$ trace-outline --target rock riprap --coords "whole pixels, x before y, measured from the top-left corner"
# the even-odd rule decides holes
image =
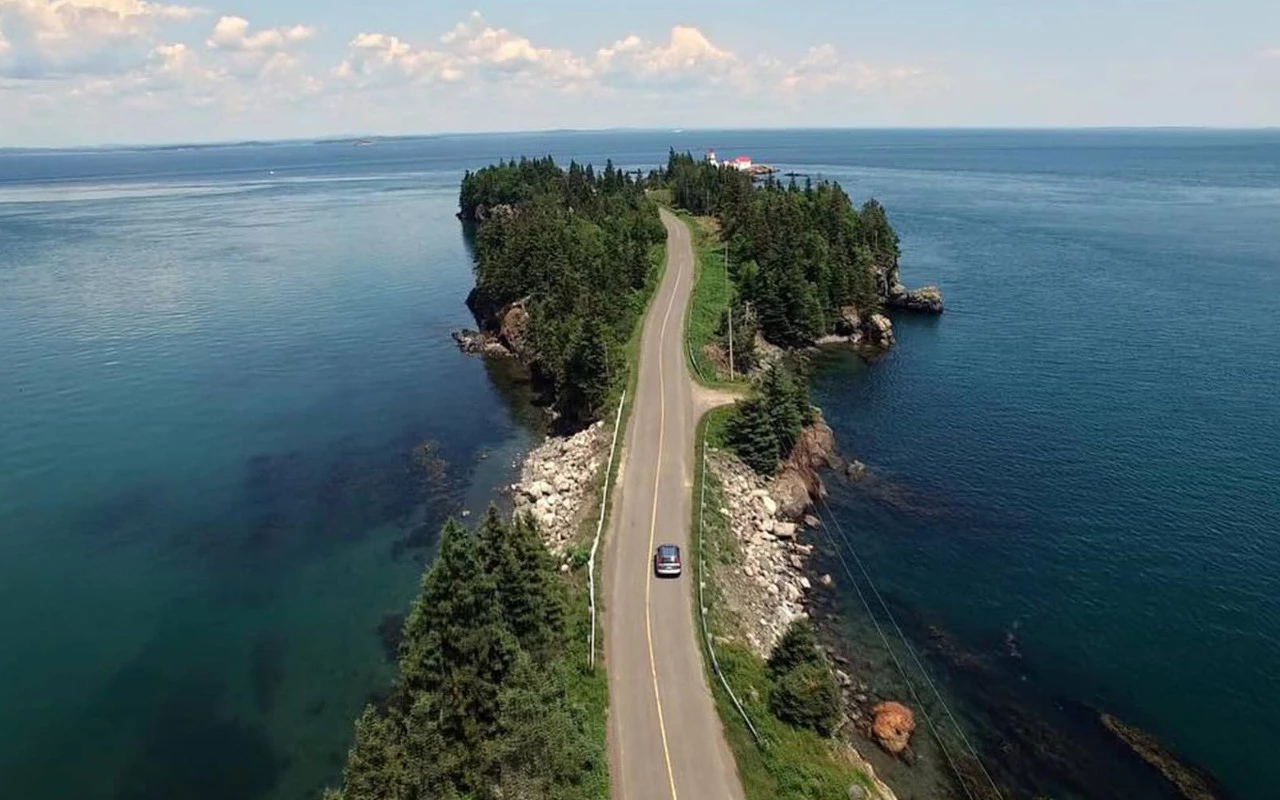
[[[549,547],[556,555],[561,555],[577,534],[586,509],[592,507],[593,495],[599,474],[607,460],[609,444],[603,422],[598,422],[570,437],[548,437],[544,443],[530,452],[523,464],[520,481],[510,487],[512,499],[517,511],[531,513]]]

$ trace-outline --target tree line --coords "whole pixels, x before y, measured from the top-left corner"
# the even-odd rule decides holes
[[[528,359],[533,370],[550,385],[556,411],[569,423],[585,423],[598,418],[625,368],[624,348],[651,294],[655,270],[654,247],[666,238],[656,204],[645,195],[644,181],[607,163],[603,171],[571,162],[565,170],[550,157],[504,161],[464,175],[460,190],[460,217],[478,225],[475,240],[475,288],[467,301],[482,326],[495,327],[500,310],[521,300],[529,314]]]
[[[438,555],[422,581],[420,593],[404,625],[396,681],[386,701],[368,706],[358,720],[340,787],[326,792],[324,800],[498,800],[502,798],[540,798],[574,800],[600,797],[607,781],[607,758],[604,747],[602,708],[590,708],[576,688],[582,681],[585,622],[568,603],[567,582],[561,580],[532,520],[522,515],[507,524],[492,507],[475,531],[451,521],[443,527]]]
[[[772,177],[757,185],[749,175],[730,167],[714,165],[671,150],[666,167],[651,173],[649,180],[670,190],[673,203],[697,215],[714,216],[729,247],[731,276],[737,288],[732,313],[756,321],[766,340],[783,347],[802,347],[837,329],[844,309],[852,305],[863,317],[882,309],[887,277],[898,267],[899,241],[882,206],[872,198],[858,210],[838,183],[828,181],[781,184]]]

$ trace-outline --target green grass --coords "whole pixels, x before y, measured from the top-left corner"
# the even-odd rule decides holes
[[[747,800],[847,800],[849,785],[855,782],[870,788],[870,778],[844,761],[833,742],[813,732],[793,727],[775,718],[769,708],[770,682],[765,661],[753,652],[740,635],[741,621],[725,603],[716,582],[716,564],[732,569],[739,560],[736,543],[727,521],[717,510],[726,505],[721,486],[714,475],[702,472],[704,432],[709,445],[717,431],[722,431],[731,409],[722,407],[706,414],[698,425],[696,445],[696,475],[693,498],[694,546],[698,580],[704,582],[704,601],[707,607],[707,620],[724,678],[734,690],[762,740],[758,745],[723,686],[710,667],[709,655],[704,652],[708,677],[730,746],[734,754]],[[704,528],[697,537],[704,480],[706,484]],[[701,620],[695,621],[701,631]]]
[[[714,229],[714,222],[711,218],[694,217],[681,210],[677,215],[690,230],[695,256],[695,278],[686,319],[686,349],[691,371],[698,382],[706,386],[718,388],[743,386],[747,383],[740,373],[734,381],[718,373],[717,366],[703,352],[704,346],[715,341],[722,314],[729,308],[733,290],[725,263],[723,245]]]

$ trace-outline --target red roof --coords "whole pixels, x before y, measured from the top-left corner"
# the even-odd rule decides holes
[[[736,163],[744,163],[752,161],[749,156],[741,155],[732,160]]]

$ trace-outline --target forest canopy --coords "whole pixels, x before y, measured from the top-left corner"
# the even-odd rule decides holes
[[[442,531],[439,553],[423,579],[419,596],[405,622],[396,681],[386,701],[368,706],[358,720],[340,787],[326,791],[325,800],[493,800],[518,797],[578,800],[602,797],[607,790],[607,757],[604,751],[602,681],[585,667],[586,618],[581,603],[569,603],[569,582],[561,580],[532,520],[522,516],[507,524],[492,508],[475,531],[449,521]]]
[[[564,170],[549,157],[498,163],[464,175],[460,190],[460,217],[479,226],[475,237],[476,287],[467,301],[482,328],[496,329],[510,304],[521,303],[529,316],[526,361],[551,387],[555,410],[570,423],[585,423],[597,418],[625,372],[624,346],[642,313],[653,286],[656,269],[655,247],[666,239],[656,204],[646,196],[642,180],[609,164],[601,171],[572,162]]]
[[[651,179],[669,189],[674,204],[694,214],[715,216],[729,248],[731,276],[737,288],[734,315],[751,316],[741,308],[748,305],[767,341],[786,347],[806,346],[837,329],[848,307],[863,317],[880,310],[890,282],[896,278],[900,242],[880,204],[870,199],[858,210],[839,184],[828,181],[780,184],[772,178],[757,186],[749,175],[730,167],[715,165],[672,150],[665,168],[654,173]]]

